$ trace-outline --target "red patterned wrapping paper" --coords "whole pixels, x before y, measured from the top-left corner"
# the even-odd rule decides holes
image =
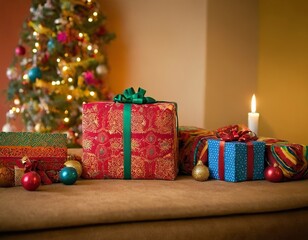
[[[52,182],[59,182],[59,171],[64,167],[64,163],[67,158],[66,135],[62,134],[48,134],[43,137],[37,133],[0,133],[1,140],[0,153],[0,166],[4,166],[14,170],[16,165],[19,168],[24,168],[22,161],[23,157],[27,156],[30,161],[37,161],[37,166],[35,170],[39,171],[43,171]],[[4,146],[3,142],[7,142]],[[22,146],[23,143],[26,146]]]
[[[177,159],[178,155],[177,129],[176,108],[174,103],[159,102],[150,104],[132,104],[131,113],[131,179],[155,179],[172,180],[176,178],[178,171]],[[95,103],[88,103],[83,105],[83,121],[82,125],[83,131],[83,155],[82,160],[83,170],[82,177],[87,178],[95,178],[99,179],[106,178],[124,179],[124,157],[123,134],[123,116],[124,104],[111,102],[97,102]]]
[[[207,144],[208,139],[217,139],[214,131],[204,129],[196,127],[190,126],[181,126],[179,129],[179,157],[180,173],[185,174],[191,175],[192,171],[198,160],[202,160],[203,164],[208,165],[208,142]]]

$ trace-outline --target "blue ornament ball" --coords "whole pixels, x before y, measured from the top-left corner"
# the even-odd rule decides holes
[[[41,78],[42,77],[42,73],[39,67],[33,67],[35,68],[31,68],[28,72],[28,76],[31,82],[35,82],[37,78]]]
[[[55,49],[56,45],[55,44],[55,40],[54,39],[50,39],[47,44],[47,48],[50,53],[53,53]]]
[[[66,185],[70,185],[74,184],[77,180],[78,176],[76,169],[72,167],[66,167],[62,168],[59,175],[60,179],[61,182]]]

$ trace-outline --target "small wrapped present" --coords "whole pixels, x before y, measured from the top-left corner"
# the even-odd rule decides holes
[[[216,138],[215,132],[208,130],[196,127],[181,126],[179,129],[179,165],[181,173],[190,175],[192,174],[192,170],[199,160],[201,160],[205,166],[208,164],[208,147],[207,140]]]
[[[123,95],[117,95],[114,102],[102,102],[88,103],[83,105],[83,119],[82,123],[83,133],[83,151],[82,164],[83,166],[82,177],[87,178],[147,179],[155,179],[172,180],[176,178],[178,171],[178,164],[177,117],[176,104],[167,102],[157,102],[153,99],[148,97],[144,97],[145,90],[139,89],[137,93],[131,88],[126,90]]]
[[[284,180],[295,180],[308,178],[308,146],[303,145],[299,144],[290,143],[285,140],[270,138],[261,138],[257,141],[262,141],[266,143],[266,154],[265,154],[267,165],[272,166],[277,165],[282,171],[284,176]]]
[[[255,134],[250,131],[243,131],[238,132],[236,128],[235,130],[228,131],[226,132],[217,132],[221,140],[208,140],[209,159],[208,160],[210,175],[212,178],[232,182],[236,182],[250,180],[255,180],[264,179],[264,159],[265,143],[263,142],[251,141],[256,139]]]
[[[20,132],[0,132],[0,166],[4,166],[14,170],[16,177],[16,185],[20,184],[20,177],[22,170],[27,171],[36,171],[41,175],[42,183],[47,184],[54,182],[58,182],[58,172],[62,169],[67,158],[67,138],[65,134],[55,133],[42,133]]]

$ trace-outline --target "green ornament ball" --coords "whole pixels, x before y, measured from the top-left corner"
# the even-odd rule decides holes
[[[59,175],[60,179],[61,182],[66,185],[72,185],[77,181],[78,175],[78,174],[75,168],[71,167],[66,167],[62,168]]]

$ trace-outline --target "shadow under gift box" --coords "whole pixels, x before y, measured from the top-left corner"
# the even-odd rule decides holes
[[[67,159],[67,138],[66,134],[54,133],[43,133],[21,132],[0,132],[0,166],[4,166],[9,168],[14,171],[14,167],[23,168],[22,158],[27,156],[30,161],[37,161],[36,170],[45,172],[46,174],[52,182],[59,182],[58,173],[64,166],[64,163]]]
[[[211,178],[232,182],[236,182],[250,180],[259,180],[264,179],[264,167],[265,161],[264,157],[265,153],[265,143],[263,142],[252,141],[248,142],[237,142],[239,141],[226,142],[218,140],[208,140],[208,160],[210,175]]]
[[[177,115],[175,103],[163,102],[159,102],[147,104],[133,104],[109,102],[96,102],[94,103],[88,103],[83,105],[83,120],[82,124],[83,134],[83,155],[82,160],[83,170],[82,177],[88,178],[144,179],[153,179],[174,180],[178,172],[178,162]],[[126,110],[128,105],[131,110]]]

